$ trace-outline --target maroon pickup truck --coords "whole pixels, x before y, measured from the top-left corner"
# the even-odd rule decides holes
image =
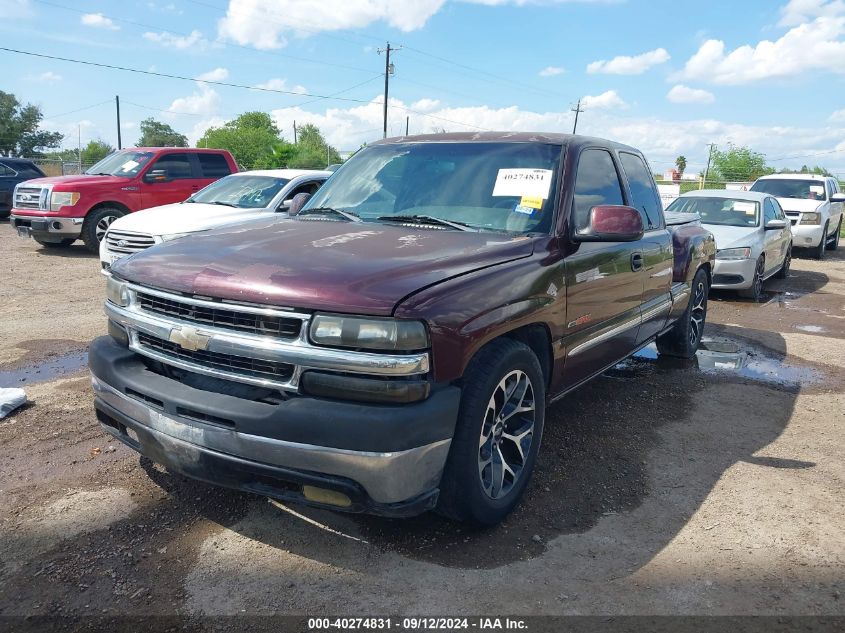
[[[109,334],[91,343],[90,360],[98,419],[107,431],[148,458],[184,475],[278,498],[344,510],[406,517],[435,507],[448,516],[478,524],[497,523],[516,505],[529,481],[541,443],[546,407],[563,395],[655,340],[660,353],[691,358],[702,337],[715,244],[711,234],[684,217],[668,227],[649,167],[637,149],[595,138],[552,134],[483,133],[405,137],[377,142],[354,155],[310,200],[294,199],[292,217],[229,227],[159,245],[117,262],[108,281]]]

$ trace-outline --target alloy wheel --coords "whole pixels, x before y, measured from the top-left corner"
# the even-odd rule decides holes
[[[101,241],[107,230],[112,222],[116,220],[118,216],[108,215],[110,216],[105,216],[98,221],[95,230],[95,235],[97,240]]]
[[[755,301],[759,299],[763,290],[764,262],[762,258],[757,261],[753,283],[753,290]]]
[[[489,498],[498,499],[507,495],[521,477],[532,445],[535,422],[535,411],[534,388],[528,375],[519,369],[508,373],[495,388],[487,406],[479,440],[478,469],[483,490]]]
[[[704,324],[706,316],[706,299],[707,295],[705,283],[701,281],[696,286],[690,316],[690,321],[689,340],[691,347],[695,348],[699,341],[703,333]]]

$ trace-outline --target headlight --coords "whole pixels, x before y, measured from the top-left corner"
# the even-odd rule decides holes
[[[723,260],[739,260],[751,258],[751,247],[742,247],[740,248],[734,248],[717,250],[716,259]]]
[[[324,315],[314,315],[310,328],[310,339],[317,345],[384,350],[416,350],[428,347],[428,338],[424,323],[417,321],[406,321],[391,319],[374,319],[359,317]]]
[[[802,213],[800,224],[805,225],[819,225],[821,222],[821,214],[816,212],[809,213]]]
[[[174,233],[176,234],[161,235],[161,240],[164,242],[169,241],[180,238],[190,235],[190,233]]]
[[[124,307],[128,306],[130,301],[129,290],[127,285],[111,276],[107,280],[107,297],[110,302],[119,306]]]
[[[76,192],[52,192],[50,199],[50,207],[51,211],[58,211],[61,207],[74,205],[80,200],[80,193]]]

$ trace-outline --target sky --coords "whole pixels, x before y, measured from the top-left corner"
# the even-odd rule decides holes
[[[687,158],[689,172],[703,170],[709,143],[745,145],[764,154],[775,168],[820,164],[845,179],[845,0],[760,0],[693,2],[657,0],[131,0],[0,0],[0,46],[51,57],[40,57],[0,50],[0,89],[42,107],[45,128],[65,133],[66,148],[98,138],[117,146],[114,96],[120,95],[123,146],[131,146],[139,139],[138,122],[150,116],[168,123],[195,143],[205,130],[252,109],[270,112],[288,140],[293,138],[293,124],[315,123],[338,150],[351,151],[382,136],[384,48],[390,41],[395,72],[390,81],[389,136],[411,132],[494,130],[571,132],[579,99],[578,132],[628,143],[643,150],[657,173],[666,170],[681,153]],[[145,71],[135,72],[62,61],[58,57]]]

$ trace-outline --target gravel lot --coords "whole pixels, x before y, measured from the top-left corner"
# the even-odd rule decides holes
[[[177,614],[188,617],[188,628],[217,627],[202,615],[291,613],[359,615],[420,614],[601,614],[845,615],[845,495],[845,360],[845,249],[820,262],[796,258],[788,280],[768,282],[767,301],[756,305],[729,295],[712,296],[706,350],[693,362],[666,362],[646,350],[550,408],[539,468],[526,499],[502,527],[475,533],[433,515],[400,521],[283,507],[260,497],[223,490],[173,476],[144,461],[98,429],[84,363],[86,343],[106,330],[101,307],[105,288],[97,259],[78,246],[55,252],[14,236],[7,222],[0,225],[0,385],[24,386],[33,403],[0,423],[0,615]]]

